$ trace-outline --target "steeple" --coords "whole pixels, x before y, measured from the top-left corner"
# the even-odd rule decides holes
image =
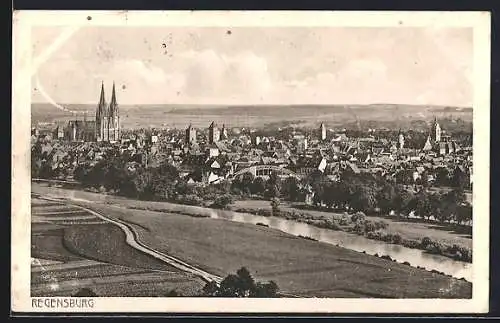
[[[106,114],[106,102],[105,98],[104,85],[102,81],[100,97],[98,105],[96,112],[96,121],[100,122],[100,118]]]
[[[113,82],[112,93],[110,104],[110,112],[109,110],[110,116],[116,116],[117,112],[118,112],[117,109],[118,106],[116,98],[115,87],[115,82]]]

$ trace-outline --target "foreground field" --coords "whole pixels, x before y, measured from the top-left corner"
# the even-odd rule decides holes
[[[126,244],[124,234],[120,229],[76,208],[32,198],[32,251],[31,290],[32,296],[71,296],[83,288],[89,288],[98,295],[110,297],[115,296],[163,296],[172,289],[186,295],[195,295],[204,284],[200,279],[186,274],[155,259],[139,252]]]
[[[179,258],[214,274],[222,276],[234,271],[242,266],[246,266],[258,280],[275,280],[282,291],[297,295],[323,297],[372,297],[395,298],[471,298],[471,287],[470,283],[326,244],[299,238],[269,228],[207,218],[198,218],[177,214],[127,209],[135,205],[146,203],[83,192],[71,192],[74,198],[86,199],[93,202],[77,202],[108,216],[139,224],[136,228],[142,241],[160,251]],[[49,188],[37,188],[41,192],[64,195],[65,190]],[[71,238],[75,241],[84,241],[88,232],[80,231]],[[93,252],[90,242],[87,247],[83,244],[78,245],[82,253]],[[153,205],[163,204],[158,202]]]

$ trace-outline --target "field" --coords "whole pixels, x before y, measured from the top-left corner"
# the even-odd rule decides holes
[[[206,128],[212,120],[220,125],[224,124],[229,127],[258,127],[275,125],[294,124],[298,126],[317,127],[320,121],[325,122],[328,127],[336,127],[367,122],[376,122],[378,126],[396,129],[398,128],[427,129],[427,123],[435,116],[460,118],[465,121],[472,122],[472,108],[466,108],[385,104],[369,105],[323,105],[271,106],[215,106],[205,105],[193,106],[160,104],[158,105],[120,105],[120,111],[121,123],[124,128],[161,127],[185,128],[190,123],[195,127]],[[32,106],[32,123],[41,122],[66,121],[74,118],[71,113],[61,111],[49,104],[35,103]],[[68,108],[74,111],[88,111],[88,118],[94,116],[96,105],[70,104]]]
[[[73,196],[82,199],[78,202],[108,216],[134,222],[141,225],[137,230],[142,241],[160,251],[179,258],[211,273],[223,276],[245,265],[258,280],[275,280],[283,292],[305,296],[328,297],[373,297],[396,298],[467,298],[471,296],[471,283],[451,278],[338,247],[289,235],[270,228],[207,218],[198,218],[177,214],[139,210],[133,210],[126,208],[143,202],[103,197],[96,194],[71,192]],[[89,255],[95,248],[94,243],[83,243],[77,244],[81,254]],[[64,190],[38,187],[33,185],[35,191],[62,195]],[[73,241],[86,241],[88,232],[79,230],[72,238]],[[93,201],[85,202],[83,198]]]
[[[82,288],[89,288],[100,296],[162,296],[174,289],[186,295],[196,294],[203,285],[201,280],[186,274],[155,259],[139,252],[126,244],[124,234],[120,229],[76,208],[33,198],[32,203],[32,249],[31,292],[32,296],[71,296]]]

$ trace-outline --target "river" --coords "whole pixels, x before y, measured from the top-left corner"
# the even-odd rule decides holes
[[[419,266],[429,270],[436,270],[457,278],[462,278],[472,282],[473,274],[473,265],[469,263],[454,260],[450,258],[438,255],[434,255],[418,249],[413,249],[402,246],[365,238],[365,237],[349,233],[316,227],[308,224],[271,216],[267,217],[244,213],[169,203],[161,203],[165,208],[174,212],[186,212],[209,216],[214,219],[244,223],[256,225],[258,223],[266,224],[270,227],[292,235],[309,237],[328,244],[336,245],[359,252],[365,252],[371,255],[387,255],[399,262],[407,262],[415,267]],[[71,199],[91,202],[111,200],[118,205],[120,200],[131,202],[126,199],[75,190],[62,189],[51,187],[50,191],[54,197],[67,197]],[[87,199],[92,195],[92,200]]]

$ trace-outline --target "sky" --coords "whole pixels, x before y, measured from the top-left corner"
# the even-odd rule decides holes
[[[472,107],[472,71],[473,51],[472,28],[415,28],[411,27],[359,28],[334,27],[322,28],[289,27],[263,28],[250,27],[226,28],[199,27],[195,28],[177,27],[81,27],[63,42],[56,39],[68,31],[63,27],[37,27],[32,30],[33,60],[41,58],[32,78],[32,102],[55,102],[59,104],[94,104],[98,102],[102,81],[109,101],[112,83],[116,82],[118,102],[123,105],[132,104],[286,104],[374,104],[379,103],[437,105]]]

